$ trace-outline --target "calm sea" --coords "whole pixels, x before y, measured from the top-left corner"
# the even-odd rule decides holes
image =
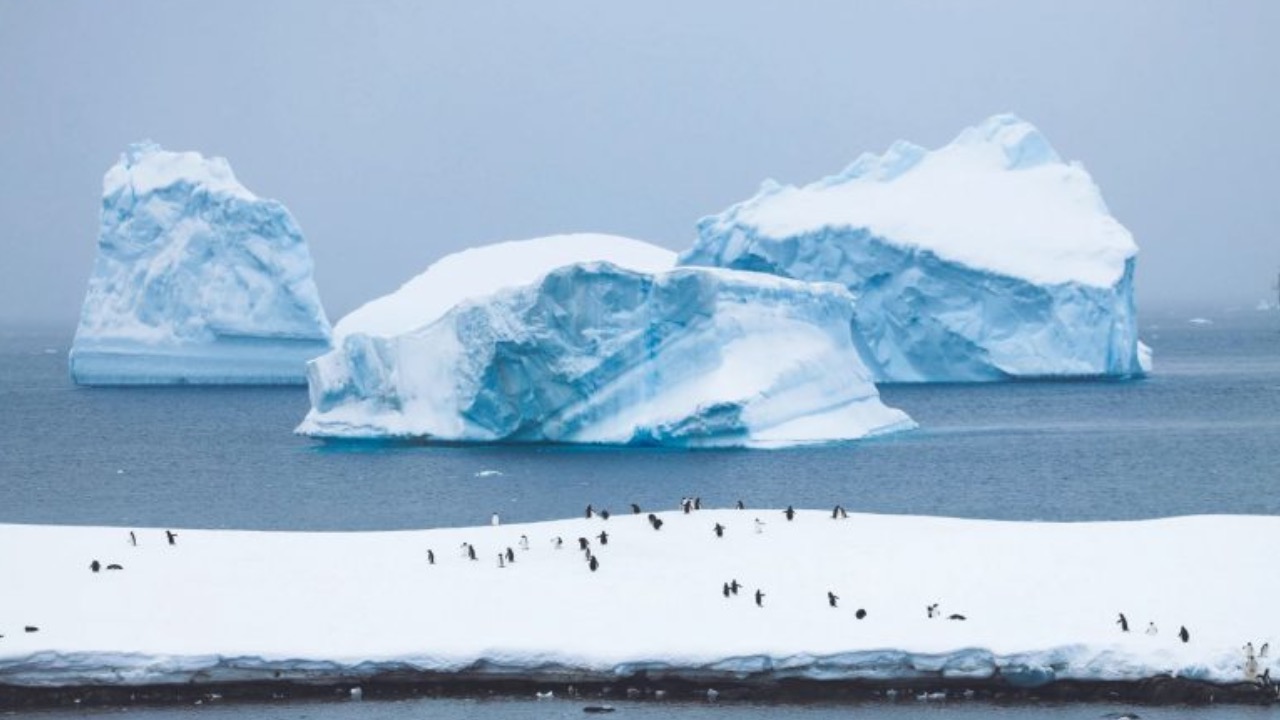
[[[0,329],[0,522],[257,529],[334,530],[393,529],[484,524],[495,511],[511,522],[575,516],[588,504],[623,511],[630,502],[673,509],[683,496],[700,496],[707,505],[830,507],[837,503],[859,511],[1027,520],[1104,520],[1210,513],[1280,514],[1280,314],[1241,311],[1193,325],[1186,316],[1148,317],[1142,336],[1156,351],[1156,373],[1146,380],[1126,382],[1028,382],[972,386],[900,386],[881,389],[886,401],[909,412],[922,426],[917,432],[851,445],[779,451],[692,451],[547,447],[446,447],[318,443],[291,433],[309,406],[304,388],[206,388],[91,389],[72,386],[65,371],[70,332]],[[465,718],[482,714],[495,720],[579,716],[580,706],[570,703],[434,701],[241,707],[234,712],[256,718]],[[641,705],[623,707],[629,716],[736,717],[830,717],[849,713],[849,707]],[[1007,717],[1097,718],[1108,709],[1096,706],[999,708],[946,705],[945,716],[992,714]],[[934,707],[857,706],[870,719],[939,715]],[[203,708],[135,711],[160,718],[233,712]],[[1206,710],[1143,709],[1143,718],[1206,717]],[[1250,709],[1234,708],[1217,717],[1250,717]]]

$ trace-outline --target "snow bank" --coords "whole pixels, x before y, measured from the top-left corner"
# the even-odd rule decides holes
[[[676,260],[675,252],[638,240],[614,235],[581,233],[498,243],[466,250],[443,257],[394,292],[369,302],[342,318],[334,328],[335,341],[339,344],[349,335],[360,333],[380,337],[390,337],[415,330],[433,322],[462,301],[486,296],[504,289],[533,283],[553,269],[575,263],[608,262],[622,268],[643,272],[659,272],[673,268]]]
[[[236,180],[226,159],[166,151],[151,142],[133,145],[105,175],[98,251],[69,360],[72,379],[81,384],[258,383],[302,383],[307,360],[328,350],[330,329],[313,280],[310,254],[295,221],[281,203],[258,198]]]
[[[853,299],[843,287],[716,269],[688,268],[652,273],[627,270],[608,263],[584,263],[554,269],[534,283],[459,304],[429,325],[394,337],[349,334],[338,349],[311,362],[308,368],[312,407],[298,432],[321,438],[416,438],[440,441],[593,443],[765,447],[854,439],[915,427],[903,412],[884,406],[852,342]],[[431,318],[437,307],[428,303],[424,315]]]
[[[864,154],[839,174],[799,188],[767,181],[757,195],[699,223],[699,239],[681,259],[683,264],[721,266],[844,284],[858,295],[858,325],[866,362],[881,380],[906,382],[995,380],[1011,377],[1141,375],[1132,284],[1137,248],[1129,232],[1109,214],[1098,189],[1081,165],[1063,162],[1037,128],[1010,115],[999,115],[961,133],[951,144],[932,152],[906,142],[896,143],[883,155]]]
[[[1280,534],[1280,517],[1206,516],[1114,523],[1022,523],[854,514],[836,521],[826,511],[800,511],[791,523],[777,510],[661,512],[662,530],[654,531],[643,515],[403,532],[311,533],[180,530],[172,547],[161,530],[138,530],[138,546],[129,545],[126,528],[0,526],[0,572],[7,582],[0,606],[0,683],[15,685],[127,684],[302,677],[313,680],[399,669],[536,674],[545,668],[573,668],[625,675],[644,668],[699,669],[738,677],[884,678],[1001,676],[1036,683],[1057,679],[1135,680],[1167,673],[1219,682],[1243,680],[1244,645],[1280,641],[1272,606],[1280,586],[1267,538]],[[588,538],[600,567],[592,573],[577,538]],[[743,586],[739,596],[723,597],[722,584],[737,579]],[[1274,648],[1257,669],[1280,672]],[[92,559],[124,569],[91,573]],[[1124,611],[1133,629],[1123,634],[1114,622]],[[479,560],[466,560],[461,544],[473,544]],[[925,616],[931,603],[940,603],[942,619]],[[1180,625],[1190,631],[1190,643],[1177,639]],[[752,601],[756,589],[764,591],[763,608]],[[510,547],[517,561],[497,563]],[[839,596],[838,608],[828,606],[828,591]],[[1156,635],[1143,634],[1149,621],[1159,626]]]

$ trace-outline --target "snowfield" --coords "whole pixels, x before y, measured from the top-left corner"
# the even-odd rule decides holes
[[[1280,584],[1267,538],[1280,536],[1280,517],[1198,516],[1136,522],[1036,523],[854,514],[833,520],[831,511],[802,510],[789,522],[781,510],[705,510],[658,513],[664,525],[655,531],[644,513],[521,524],[390,532],[322,533],[179,530],[172,546],[161,529],[136,529],[136,548],[126,528],[1,525],[0,686],[116,685],[367,676],[394,669],[538,676],[567,669],[627,676],[643,669],[676,669],[725,678],[791,677],[817,679],[1003,678],[1011,683],[1034,684],[1058,679],[1135,680],[1166,674],[1223,683],[1246,679],[1244,643],[1276,645],[1256,670],[1280,672],[1274,603]],[[599,569],[592,572],[578,539],[587,538]],[[724,583],[741,582],[740,594],[724,597]],[[1132,627],[1126,634],[1115,623],[1122,611]],[[463,543],[474,546],[478,560],[467,560]],[[1177,638],[1180,625],[1189,629],[1189,643]],[[497,560],[509,547],[516,561]],[[934,602],[941,617],[926,616]]]

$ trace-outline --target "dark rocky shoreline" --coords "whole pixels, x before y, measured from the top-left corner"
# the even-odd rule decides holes
[[[997,704],[1082,703],[1102,702],[1141,705],[1280,704],[1278,688],[1243,682],[1222,684],[1162,675],[1138,681],[1093,681],[1059,680],[1036,687],[1018,687],[1003,679],[818,680],[789,678],[715,678],[641,673],[627,677],[556,673],[551,676],[499,677],[461,673],[399,672],[360,677],[333,677],[311,681],[266,679],[131,685],[111,684],[53,687],[0,684],[0,711],[43,708],[196,704],[215,702],[273,702],[365,699],[370,700],[422,697],[494,697],[533,698],[535,693],[552,691],[557,699],[577,699],[589,704],[615,700],[654,701],[707,701],[712,693],[719,702],[769,702],[802,704],[808,702],[915,702],[921,698],[934,702],[984,702]]]

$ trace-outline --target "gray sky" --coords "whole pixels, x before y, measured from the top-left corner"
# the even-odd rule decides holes
[[[168,148],[225,156],[249,189],[287,204],[308,238],[324,303],[332,319],[395,287],[442,255],[471,245],[569,231],[614,231],[682,250],[692,242],[695,221],[753,193],[764,177],[801,184],[838,170],[863,150],[879,151],[899,137],[933,148],[992,113],[1011,111],[1038,125],[1063,156],[1086,163],[1113,212],[1138,238],[1139,311],[1174,305],[1210,309],[1253,304],[1270,293],[1280,262],[1280,2],[1022,2],[634,2],[81,2],[0,2],[0,323],[35,322],[74,328],[95,250],[102,176],[129,142],[150,137]]]

